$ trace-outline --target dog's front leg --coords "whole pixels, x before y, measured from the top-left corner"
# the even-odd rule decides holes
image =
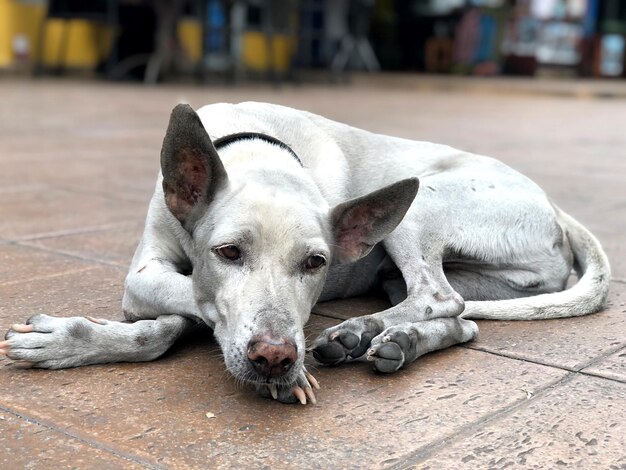
[[[373,362],[376,370],[380,372],[389,373],[394,372],[414,361],[419,357],[430,352],[446,348],[455,344],[466,342],[475,338],[478,332],[478,326],[472,321],[459,318],[442,318],[412,323],[405,323],[389,327],[371,341],[371,345],[366,354],[366,359]]]
[[[158,256],[144,256],[141,261],[131,268],[126,278],[125,289],[122,305],[126,319],[132,321],[140,319],[153,319],[165,314],[176,314],[195,319],[201,319],[211,327],[213,327],[212,322],[203,316],[196,302],[193,291],[192,277],[178,272],[174,264]]]
[[[16,361],[22,361],[31,366],[41,368],[56,369],[115,362],[142,362],[152,360],[162,355],[184,332],[196,324],[192,320],[178,315],[161,316],[154,320],[143,320],[133,323],[124,323],[88,317],[78,317],[62,318],[39,314],[27,320],[26,324],[14,324],[6,334],[5,341],[0,342],[0,353]]]
[[[412,300],[408,299],[403,302],[385,311],[370,315],[353,318],[326,330],[315,340],[311,347],[314,357],[323,364],[334,365],[364,357],[374,362],[376,368],[382,372],[392,372],[408,364],[424,354],[474,339],[478,332],[478,327],[474,322],[456,317],[447,317],[424,320],[422,316],[414,314],[418,308]]]
[[[431,250],[430,254],[425,250],[423,255],[416,250],[408,255],[395,253],[392,245],[387,251],[396,260],[401,260],[398,264],[400,280],[405,279],[406,289],[393,289],[392,302],[398,301],[405,294],[406,298],[387,310],[370,315],[353,318],[324,331],[314,342],[311,348],[316,359],[323,364],[333,365],[363,357],[367,353],[367,359],[373,361],[377,369],[383,372],[392,372],[408,364],[423,354],[475,339],[479,329],[475,323],[458,317],[464,308],[464,302],[448,283],[443,272],[439,250]]]
[[[174,271],[174,265],[156,257],[143,264],[133,267],[128,275],[124,300],[124,312],[127,319],[134,323],[125,323],[87,317],[58,318],[46,315],[35,315],[24,324],[15,324],[10,328],[0,346],[0,353],[14,360],[24,361],[34,367],[56,369],[111,362],[142,362],[152,360],[160,356],[186,331],[198,323],[201,318],[194,299],[191,278]]]

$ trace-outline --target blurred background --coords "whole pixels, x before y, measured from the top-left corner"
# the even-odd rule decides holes
[[[135,80],[150,83],[176,80],[221,81],[266,80],[311,80],[344,78],[349,71],[377,72],[384,71],[484,76],[517,75],[536,77],[598,77],[625,78],[626,1],[616,0],[195,0],[0,0],[0,73],[42,76],[49,74],[63,75],[90,74],[109,80]]]

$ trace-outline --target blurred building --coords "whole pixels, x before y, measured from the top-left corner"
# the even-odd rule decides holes
[[[289,76],[295,71],[318,69],[340,72],[349,69],[411,71],[473,75],[518,74],[533,76],[550,74],[597,77],[625,77],[626,2],[618,0],[45,0],[0,0],[0,69],[20,72],[79,69],[98,70],[113,78],[138,77],[153,81],[168,73],[231,73],[237,76],[271,73]]]
[[[539,73],[550,73],[587,76],[625,77],[626,2],[618,0],[469,0],[382,0],[378,3],[372,26],[372,40],[383,69],[417,70],[435,73],[454,73],[478,75],[509,74],[535,75]]]

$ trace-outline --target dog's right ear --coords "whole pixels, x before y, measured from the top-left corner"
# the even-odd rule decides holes
[[[163,143],[161,154],[161,166],[163,177],[163,188],[166,204],[170,211],[181,223],[185,228],[189,229],[204,211],[217,192],[226,185],[228,180],[226,172],[214,146],[197,113],[188,104],[179,104],[172,111],[167,131]]]

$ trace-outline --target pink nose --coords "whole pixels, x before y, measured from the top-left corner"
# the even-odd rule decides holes
[[[254,336],[248,344],[247,355],[250,363],[258,374],[265,377],[280,377],[289,371],[298,358],[297,349],[293,342],[285,338],[277,338],[267,335],[261,336]]]

